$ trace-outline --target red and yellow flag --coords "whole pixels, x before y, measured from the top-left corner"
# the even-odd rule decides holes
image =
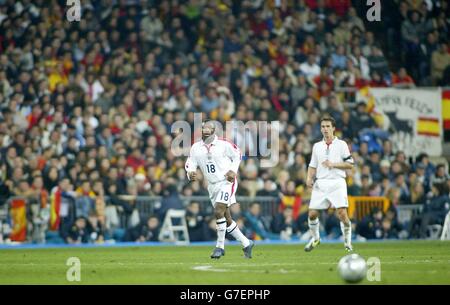
[[[60,216],[61,196],[61,190],[58,186],[52,193],[51,196],[50,217],[50,230],[52,231],[56,231],[59,229],[60,221]]]
[[[11,207],[10,214],[12,221],[12,230],[10,236],[11,241],[22,242],[26,240],[26,229],[27,225],[26,212],[26,199],[13,199],[11,203]]]
[[[431,118],[419,117],[418,121],[417,122],[417,134],[420,135],[430,136],[439,137],[440,135],[440,131],[439,120],[436,118]]]
[[[280,211],[281,212],[287,207],[291,207],[293,211],[293,218],[296,220],[298,218],[302,204],[302,198],[298,195],[293,196],[285,195],[281,198]]]
[[[442,109],[443,127],[446,141],[450,141],[450,90],[446,90],[442,92]]]

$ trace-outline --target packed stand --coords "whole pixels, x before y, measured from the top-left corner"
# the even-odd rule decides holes
[[[187,209],[188,228],[193,240],[215,239],[213,223],[196,202],[186,203],[179,196],[208,195],[203,182],[188,183],[184,169],[184,158],[176,156],[170,146],[177,133],[170,130],[173,122],[185,120],[194,128],[194,112],[219,121],[280,121],[280,154],[278,164],[272,168],[260,168],[258,158],[245,157],[241,164],[238,196],[274,196],[279,203],[278,215],[262,215],[259,202],[252,203],[245,211],[235,211],[238,225],[251,239],[290,238],[306,232],[305,218],[310,192],[305,186],[307,168],[313,143],[321,138],[319,119],[322,114],[329,113],[337,120],[337,135],[351,144],[357,165],[348,178],[350,195],[388,196],[394,208],[389,215],[382,215],[381,227],[396,228],[394,233],[368,233],[364,238],[398,238],[401,231],[422,235],[424,226],[438,221],[448,207],[448,165],[433,165],[425,154],[417,160],[406,159],[404,152],[394,152],[388,138],[379,144],[383,149],[372,150],[370,144],[358,136],[363,128],[376,128],[376,123],[364,104],[356,104],[339,90],[345,87],[360,88],[367,85],[380,87],[393,85],[389,65],[373,33],[367,30],[351,1],[142,1],[82,1],[82,16],[79,22],[67,22],[65,1],[21,0],[0,1],[0,188],[1,204],[14,195],[30,198],[28,241],[99,242],[112,239],[131,241],[156,241],[165,213],[169,207]],[[436,211],[438,216],[418,215],[409,228],[400,228],[395,221],[395,206],[412,203],[423,204],[425,213]],[[136,210],[137,196],[162,196],[151,216],[143,220]],[[333,237],[339,225],[330,214],[323,229],[326,235]],[[61,207],[58,218],[51,213],[52,200],[58,200]],[[364,220],[356,230],[364,236]],[[404,69],[398,74],[401,79],[406,78]],[[246,135],[234,134],[235,141]]]
[[[442,0],[395,0],[391,1],[384,1],[382,5],[381,22],[375,22],[369,25],[370,29],[374,31],[378,40],[383,43],[383,48],[395,74],[385,75],[385,80],[393,86],[402,87],[410,87],[415,85],[426,86],[450,86],[450,47],[449,42],[450,32],[450,6],[448,1]],[[362,9],[363,1],[360,1],[359,9]]]

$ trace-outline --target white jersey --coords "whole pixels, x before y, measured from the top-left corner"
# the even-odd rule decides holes
[[[325,167],[321,164],[325,161],[328,160],[333,163],[348,162],[352,164],[354,162],[346,142],[339,139],[336,136],[333,141],[329,145],[323,140],[319,142],[315,143],[313,147],[311,160],[309,166],[316,169],[316,179],[334,179],[345,178],[346,174],[345,170],[335,168],[331,169]]]
[[[225,174],[230,170],[237,174],[241,158],[240,151],[236,145],[226,140],[221,139],[216,136],[210,145],[207,144],[202,141],[197,142],[192,145],[189,156],[185,164],[185,170],[188,172],[195,172],[199,166],[209,185],[226,180]]]

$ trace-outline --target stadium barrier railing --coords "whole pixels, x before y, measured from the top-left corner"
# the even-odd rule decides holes
[[[241,211],[246,211],[251,203],[258,202],[261,206],[261,214],[265,217],[274,216],[279,210],[280,199],[277,197],[255,196],[257,197],[237,196],[237,201],[241,206]],[[151,215],[155,214],[156,211],[162,207],[162,203],[163,197],[157,196],[152,197],[146,196],[137,196],[135,199],[136,207],[141,218],[147,218]],[[198,202],[203,213],[207,215],[213,215],[213,208],[209,196],[192,196],[188,197],[184,196],[180,196],[180,198],[186,208],[191,202]]]
[[[38,206],[38,202],[39,198],[34,196],[13,196],[8,198],[4,198],[0,203],[0,243],[3,235],[8,236],[12,233],[18,218],[20,221],[25,233],[16,241],[21,242],[28,240],[42,242],[42,237],[35,237],[51,233],[47,224],[37,226],[35,222],[37,216],[42,211],[36,210],[31,206]],[[163,197],[159,196],[140,196],[118,195],[121,200],[132,202],[133,210],[137,211],[138,218],[136,223],[131,222],[132,217],[121,209],[116,207],[117,212],[120,224],[118,228],[125,229],[129,228],[140,221],[144,221],[153,215],[157,214],[158,210],[162,208]],[[261,214],[264,218],[269,219],[278,212],[280,200],[278,197],[255,197],[237,196],[237,201],[240,203],[242,212],[246,211],[251,203],[258,202],[261,206]],[[192,197],[179,196],[185,209],[193,201],[200,203],[201,211],[206,215],[213,215],[213,208],[208,196],[190,196]],[[17,217],[17,213],[13,212],[12,203],[18,200],[23,200],[25,204],[25,208],[21,217]],[[69,202],[69,216],[65,220],[72,223],[76,218],[75,199]],[[108,196],[105,196],[105,202],[107,206],[113,207]],[[48,209],[50,209],[50,202],[48,202]]]
[[[388,199],[384,197],[359,197],[349,196],[349,215],[359,221],[371,212],[374,207],[378,208],[385,212],[389,209],[390,203]],[[144,220],[153,215],[155,215],[162,206],[163,197],[157,196],[121,196],[121,200],[133,200],[135,209],[137,210],[140,220]],[[236,200],[240,203],[242,212],[246,211],[253,202],[259,203],[261,207],[261,215],[268,220],[279,212],[280,199],[277,197],[258,197],[238,196]],[[408,224],[413,217],[421,213],[423,205],[404,205],[396,206],[398,221],[402,224]],[[27,210],[30,208],[30,203],[36,199],[16,196],[7,199],[0,204],[0,224],[10,223],[11,217],[11,204],[14,200],[21,199],[25,199]],[[185,208],[190,202],[199,202],[201,210],[205,215],[213,215],[213,209],[208,196],[193,196],[189,197],[179,196]],[[123,226],[123,228],[127,228],[128,219],[124,212],[118,216],[122,218],[120,222]],[[25,214],[25,222],[32,222],[29,211]],[[0,235],[7,232],[2,231],[5,227],[2,225],[0,228]],[[33,228],[33,232],[36,227],[27,225],[27,229]],[[36,235],[32,232],[27,232],[27,236]]]
[[[349,196],[349,216],[359,220],[369,214],[373,208],[380,208],[385,214],[390,206],[389,200],[385,197],[375,197]],[[237,201],[241,206],[241,211],[246,211],[251,203],[258,202],[261,206],[261,214],[266,217],[273,216],[279,212],[280,197],[260,196],[253,197],[247,196],[237,196]],[[162,206],[163,197],[159,196],[126,196],[118,196],[123,200],[132,200],[141,218],[147,218],[157,212]],[[189,196],[191,197],[179,196],[185,208],[192,202],[199,202],[201,210],[206,215],[213,214],[213,209],[208,196]],[[423,205],[401,205],[396,207],[398,214],[399,220],[407,220],[421,212]],[[4,201],[4,204],[0,204],[0,219],[6,221],[9,215],[10,203],[16,199],[24,199],[28,202],[34,201],[33,198],[26,198],[19,196],[13,196]]]
[[[348,213],[350,218],[360,221],[366,216],[371,213],[372,209],[377,208],[381,210],[384,214],[388,211],[391,206],[389,199],[385,197],[375,197],[353,196],[349,196],[349,208]],[[416,216],[422,212],[423,206],[422,204],[411,204],[409,205],[397,205],[395,208],[397,212],[397,217],[398,221],[402,224],[407,224],[415,216]]]
[[[369,215],[374,208],[377,208],[381,210],[385,213],[387,212],[390,206],[390,202],[388,198],[384,197],[376,197],[354,196],[348,196],[349,205],[348,212],[350,218],[355,219],[359,221],[363,219],[365,216]]]

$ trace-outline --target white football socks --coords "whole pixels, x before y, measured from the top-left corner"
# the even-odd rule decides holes
[[[318,240],[320,239],[319,228],[320,225],[319,218],[312,220],[309,217],[308,219],[308,224],[312,237],[313,235],[314,240]]]
[[[226,230],[226,219],[224,216],[223,218],[217,219],[216,222],[217,236],[217,240],[216,247],[224,249],[225,238]]]
[[[351,223],[350,221],[346,224],[345,224],[342,222],[340,222],[340,225],[341,229],[344,239],[345,246],[347,246],[351,247],[352,235],[352,230]]]
[[[241,232],[235,221],[232,221],[232,225],[228,226],[226,230],[228,234],[231,234],[237,241],[241,242],[243,248],[247,247],[250,243],[250,242],[246,236]]]

